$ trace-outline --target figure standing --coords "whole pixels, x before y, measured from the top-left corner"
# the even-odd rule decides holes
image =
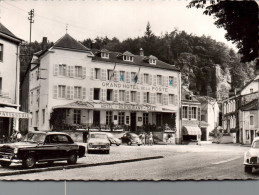
[[[153,144],[153,136],[152,132],[150,132],[149,139],[149,145],[152,146]]]

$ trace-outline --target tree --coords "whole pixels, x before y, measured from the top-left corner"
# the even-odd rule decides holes
[[[227,32],[225,35],[226,39],[236,44],[240,54],[242,55],[241,60],[243,62],[249,62],[259,57],[258,50],[258,4],[254,1],[227,1],[213,0],[209,1],[203,0],[194,0],[189,3],[188,8],[194,7],[198,8],[202,8],[206,7],[203,13],[207,15],[213,15],[217,19],[214,24],[219,28],[224,28]],[[208,1],[211,5],[206,6]]]

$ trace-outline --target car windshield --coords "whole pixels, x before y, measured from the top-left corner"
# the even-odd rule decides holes
[[[45,139],[46,135],[42,133],[28,133],[25,137],[23,141],[28,142],[33,142],[38,143],[36,142],[41,142],[43,143]]]
[[[90,138],[95,138],[106,139],[107,137],[107,135],[103,134],[92,134],[91,133]]]
[[[259,148],[259,141],[255,141],[252,146],[252,148]]]

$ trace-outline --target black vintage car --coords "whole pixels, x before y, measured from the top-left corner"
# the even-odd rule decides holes
[[[0,144],[0,164],[4,167],[8,167],[12,163],[21,163],[26,168],[33,168],[37,162],[47,162],[51,164],[55,161],[59,161],[66,160],[70,164],[75,164],[78,157],[85,157],[85,146],[80,146],[74,143],[70,136],[64,133],[56,132],[31,132],[26,135],[24,139],[20,142],[5,144]]]
[[[121,137],[122,143],[125,143],[129,145],[136,144],[139,146],[142,144],[141,140],[140,140],[138,135],[134,133],[128,133],[130,132],[126,133]]]

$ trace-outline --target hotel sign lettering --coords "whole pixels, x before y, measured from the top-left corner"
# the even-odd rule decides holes
[[[155,106],[144,105],[140,105],[126,104],[100,104],[100,108],[104,109],[113,110],[127,110],[144,111],[156,111]]]
[[[103,87],[112,88],[124,89],[135,90],[151,91],[158,92],[168,92],[168,87],[154,86],[146,86],[135,84],[123,83],[107,82],[102,82],[102,85]]]
[[[0,117],[4,117],[15,118],[29,118],[29,114],[25,113],[14,113],[10,112],[0,111]]]

